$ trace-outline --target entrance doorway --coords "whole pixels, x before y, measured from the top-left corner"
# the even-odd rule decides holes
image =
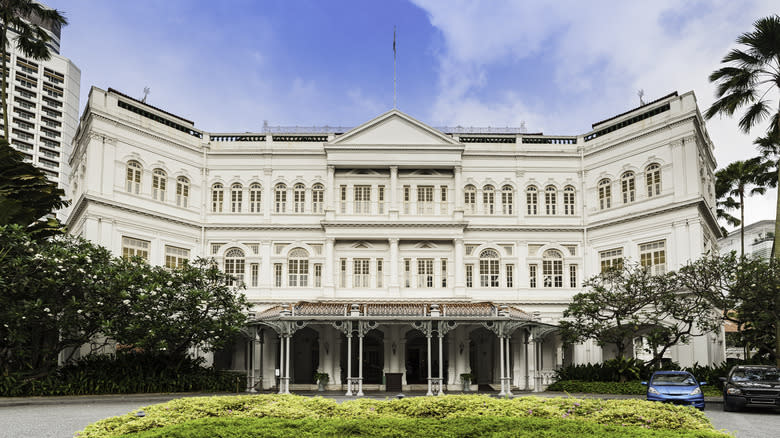
[[[406,333],[406,378],[407,384],[427,384],[428,373],[427,360],[428,353],[426,336],[420,330],[411,330]],[[434,335],[431,339],[431,377],[438,377],[439,369],[439,337]],[[447,359],[447,343],[445,342],[443,346],[444,368],[444,378],[447,382],[448,365]]]
[[[383,375],[384,365],[384,333],[378,329],[374,329],[365,334],[363,341],[363,384],[381,384]],[[356,378],[359,374],[359,338],[353,334],[352,343],[352,376]],[[346,383],[347,373],[347,343],[346,336],[342,334],[341,363],[341,379],[342,383]]]
[[[470,367],[475,380],[478,385],[490,384],[494,383],[494,363],[496,343],[497,338],[494,333],[484,328],[478,328],[470,333]]]
[[[314,374],[318,368],[319,364],[319,335],[317,331],[311,328],[307,327],[295,332],[291,340],[292,354],[291,366],[292,374],[291,383],[298,384],[311,384],[316,383],[314,380]]]

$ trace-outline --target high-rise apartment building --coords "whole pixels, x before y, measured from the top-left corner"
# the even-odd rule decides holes
[[[56,182],[69,194],[69,180],[70,171],[67,159],[71,150],[71,142],[78,124],[78,112],[80,88],[80,69],[69,59],[60,54],[60,26],[40,21],[33,18],[31,20],[46,30],[51,39],[49,45],[51,59],[44,61],[37,61],[26,56],[17,49],[15,41],[17,34],[13,28],[8,29],[9,44],[5,51],[7,71],[5,83],[9,113],[8,120],[10,126],[8,140],[15,149],[23,153],[28,160],[44,171],[51,180]],[[0,118],[0,130],[5,129]]]

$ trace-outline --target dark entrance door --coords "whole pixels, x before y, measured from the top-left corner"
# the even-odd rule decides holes
[[[292,354],[291,366],[292,372],[292,379],[291,383],[300,384],[315,384],[314,375],[319,365],[319,344],[318,333],[312,329],[307,327],[295,332],[291,340]]]
[[[494,333],[484,328],[480,328],[471,332],[470,337],[470,365],[472,373],[478,385],[494,383],[493,367],[494,369],[495,345],[496,337]]]
[[[384,363],[384,349],[383,332],[377,329],[367,332],[363,340],[363,384],[381,384],[383,375]],[[357,335],[353,333],[352,344],[352,377],[359,377],[359,339]],[[342,367],[342,374],[341,379],[342,383],[346,383],[347,373],[347,343],[346,336],[342,335],[341,361]]]

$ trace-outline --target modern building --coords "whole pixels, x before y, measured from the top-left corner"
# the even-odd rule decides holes
[[[762,220],[751,224],[745,225],[744,229],[745,249],[745,255],[747,255],[769,259],[771,255],[772,246],[774,241],[775,224],[775,220]],[[718,248],[721,253],[727,253],[733,251],[738,255],[741,253],[741,231],[738,226],[726,236],[718,240]]]
[[[614,356],[614,350],[590,342],[565,348],[556,331],[563,311],[584,280],[625,257],[636,260],[656,272],[671,270],[711,249],[720,232],[714,217],[713,148],[692,92],[667,96],[593,125],[591,132],[575,135],[530,134],[511,129],[433,128],[395,109],[354,128],[267,128],[255,133],[213,133],[199,130],[192,122],[113,90],[92,88],[74,140],[72,197],[76,202],[68,223],[70,231],[109,248],[117,255],[139,255],[154,264],[173,266],[193,257],[212,257],[241,284],[254,307],[245,339],[232,350],[213,355],[216,365],[249,371],[252,386],[285,390],[312,386],[314,371],[329,373],[331,386],[353,393],[369,388],[442,390],[460,386],[460,374],[469,373],[476,385],[541,390],[561,364],[597,362]],[[683,365],[718,363],[724,359],[722,334],[711,333],[671,349],[671,359]]]
[[[56,182],[69,194],[69,170],[67,158],[71,155],[72,140],[78,126],[78,119],[81,72],[70,59],[60,55],[60,42],[61,30],[59,26],[48,22],[42,22],[35,17],[30,20],[44,28],[50,37],[49,47],[51,58],[45,61],[36,61],[19,52],[14,42],[17,35],[15,29],[9,28],[9,37],[10,43],[5,54],[8,71],[6,85],[7,99],[9,111],[8,119],[10,126],[8,140],[13,147],[24,154],[25,158],[41,169],[52,181]],[[1,116],[0,118],[0,130],[4,130]]]

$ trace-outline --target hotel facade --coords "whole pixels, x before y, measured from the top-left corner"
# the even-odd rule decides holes
[[[173,266],[193,257],[210,257],[242,284],[253,307],[243,338],[231,349],[208,356],[216,366],[248,371],[250,388],[311,389],[316,371],[330,375],[329,388],[356,394],[368,389],[446,391],[461,387],[461,374],[472,374],[473,389],[542,390],[562,364],[596,362],[615,356],[614,349],[589,342],[565,347],[556,328],[571,297],[582,290],[582,280],[627,257],[658,273],[672,270],[712,249],[720,233],[714,215],[714,150],[692,92],[670,95],[594,125],[590,133],[567,136],[532,134],[510,129],[470,128],[433,128],[395,109],[354,128],[268,128],[256,133],[208,133],[195,128],[194,123],[115,91],[92,88],[73,143],[70,232],[110,248],[116,255],[139,255],[154,264]],[[683,366],[724,361],[723,333],[712,333],[671,348],[670,358]]]

